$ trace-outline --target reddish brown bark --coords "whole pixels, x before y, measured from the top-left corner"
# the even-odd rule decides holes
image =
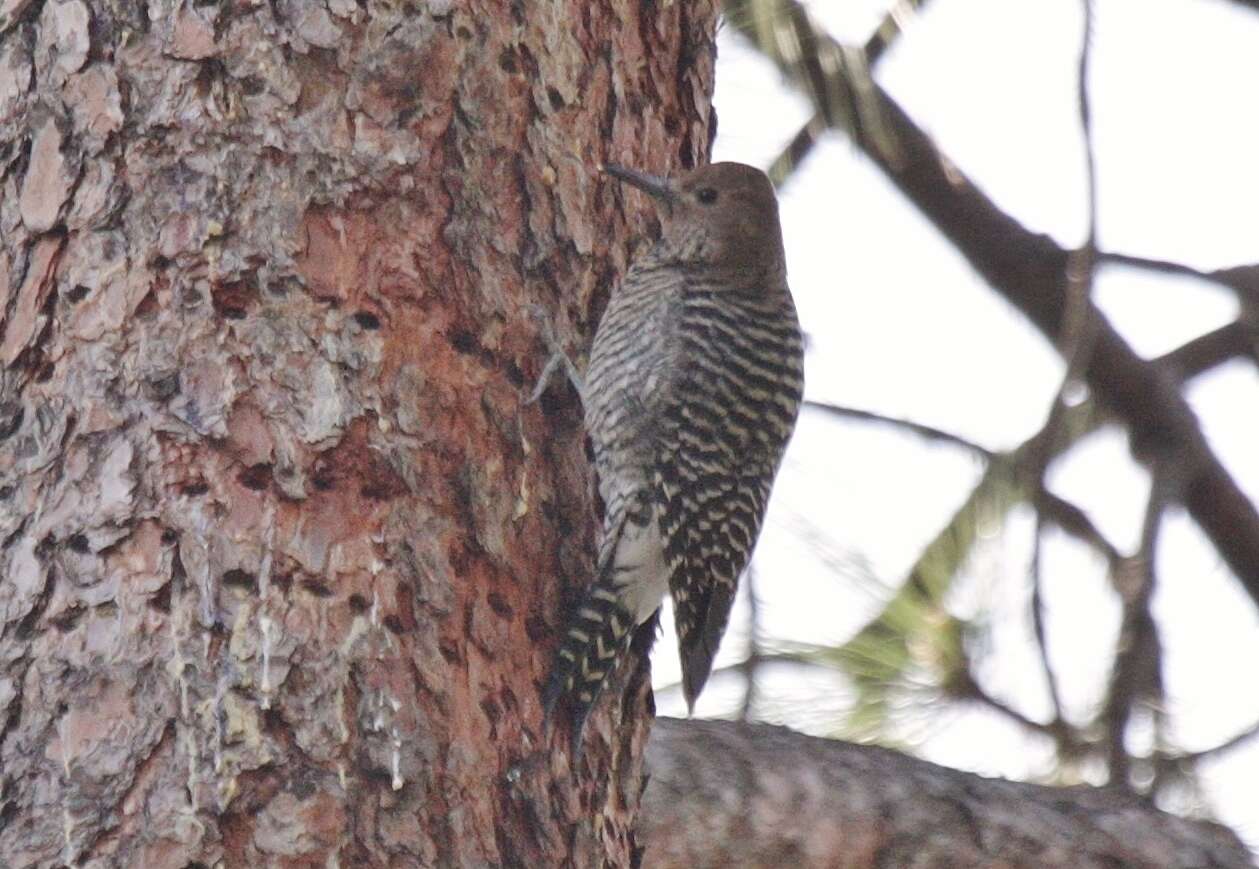
[[[539,301],[555,313],[560,337],[579,350],[634,234],[649,226],[588,170],[603,158],[664,170],[700,161],[709,145],[713,4],[626,2],[356,4],[345,0],[193,3],[0,3],[0,294],[3,298],[0,541],[0,862],[7,866],[84,865],[367,866],[629,864],[646,721],[644,676],[593,720],[580,768],[542,740],[537,693],[570,588],[586,582],[595,514],[575,400],[521,406],[544,354],[524,307]]]

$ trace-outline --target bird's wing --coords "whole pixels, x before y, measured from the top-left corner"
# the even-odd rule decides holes
[[[663,452],[657,465],[657,517],[664,545],[683,673],[683,689],[689,708],[706,683],[734,601],[738,579],[749,559],[763,518],[777,460],[769,462],[729,425],[714,402],[720,399],[689,389],[667,416],[676,434],[668,438],[676,447]]]

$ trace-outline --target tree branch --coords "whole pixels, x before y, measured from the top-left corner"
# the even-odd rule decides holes
[[[1043,593],[1042,549],[1045,519],[1038,513],[1033,533],[1033,545],[1031,561],[1031,579],[1032,585],[1031,608],[1035,641],[1051,704],[1053,721],[1060,722],[1064,720],[1061,696],[1056,674],[1049,655],[1046,627]]]
[[[1159,811],[1144,800],[1113,789],[1055,788],[986,778],[945,768],[884,749],[804,736],[783,728],[734,722],[657,719],[645,754],[649,781],[643,797],[638,833],[646,848],[643,863],[656,869],[729,866],[860,867],[874,866],[1065,867],[1141,866],[1156,869],[1253,866],[1249,853],[1229,830],[1213,823],[1183,819]]]
[[[791,52],[780,50],[779,62],[793,64],[795,75],[807,84],[816,112],[801,128],[766,171],[776,186],[781,186],[813,149],[824,132],[846,124],[839,123],[841,117],[855,123],[859,122],[860,106],[847,81],[838,81],[830,67],[843,68],[846,62],[839,46],[819,32],[802,6],[782,0],[724,0],[726,18],[746,37],[759,47],[765,44],[758,29],[761,22],[771,19],[782,23],[786,39],[776,36],[770,40],[776,44],[799,46]],[[882,57],[904,30],[905,23],[925,6],[927,0],[898,0],[887,12],[860,52],[860,63],[868,69]],[[823,52],[830,55],[822,60]]]
[[[876,412],[816,401],[808,400],[803,403],[804,407],[822,411],[830,415],[842,418],[878,423],[905,430],[925,439],[961,447],[987,460],[991,460],[995,455],[993,451],[977,443],[947,431],[915,421],[884,415]]]
[[[1103,718],[1106,731],[1107,759],[1111,785],[1129,787],[1130,758],[1126,739],[1133,710],[1140,702],[1157,711],[1163,705],[1164,693],[1162,678],[1162,645],[1159,630],[1150,608],[1156,581],[1155,561],[1159,536],[1166,510],[1175,492],[1175,474],[1166,463],[1155,463],[1151,471],[1151,487],[1144,518],[1140,547],[1136,556],[1123,562],[1112,574],[1123,607],[1123,615]]]
[[[1193,278],[1222,286],[1234,292],[1242,303],[1252,309],[1259,306],[1259,265],[1245,265],[1212,270],[1202,270],[1183,263],[1110,251],[1100,251],[1098,255],[1098,261],[1164,274]]]
[[[1096,327],[1094,346],[1083,375],[1090,388],[1127,424],[1138,458],[1156,446],[1161,454],[1171,449],[1188,471],[1183,504],[1254,599],[1259,603],[1259,513],[1208,446],[1193,413],[1174,382],[1154,364],[1141,359],[1091,302],[1088,311]],[[1052,341],[1060,332],[1066,299],[1068,255],[1046,236],[1032,234],[1002,212],[951,165],[892,99],[877,89],[889,129],[898,142],[899,165],[890,166],[874,148],[865,151],[942,232],[998,292],[1014,304]]]
[[[987,198],[933,142],[878,84],[867,78],[862,91],[863,116],[877,115],[878,136],[867,133],[868,124],[853,125],[852,140],[939,230],[996,291],[1017,307],[1052,342],[1062,334],[1068,303],[1070,256],[1048,236],[1031,233]],[[1259,604],[1259,513],[1210,448],[1177,384],[1153,363],[1140,358],[1091,301],[1084,307],[1093,346],[1081,373],[1085,382],[1127,426],[1138,459],[1155,449],[1162,454],[1171,449],[1187,472],[1183,503],[1253,599]],[[766,46],[757,44],[790,76],[799,71]],[[800,5],[792,0],[780,0],[794,10]],[[820,44],[830,37],[814,34]],[[839,50],[831,39],[830,50]]]

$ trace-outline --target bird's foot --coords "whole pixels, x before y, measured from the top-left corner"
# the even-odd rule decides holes
[[[549,385],[551,379],[558,368],[563,368],[569,381],[584,400],[584,389],[583,380],[576,367],[556,338],[549,315],[541,305],[529,305],[528,310],[529,317],[538,324],[540,336],[552,354],[545,364],[536,384],[525,404],[532,404],[538,401]]]

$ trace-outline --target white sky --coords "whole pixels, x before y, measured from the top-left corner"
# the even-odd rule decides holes
[[[1037,331],[997,296],[847,141],[832,136],[781,191],[791,282],[811,345],[807,364],[808,396],[934,424],[995,448],[1012,447],[1039,429],[1062,373],[1062,363]],[[1210,268],[1259,262],[1259,113],[1252,108],[1259,75],[1259,16],[1223,0],[1096,0],[1091,88],[1099,185],[1099,240],[1103,248]],[[1068,246],[1085,236],[1085,179],[1076,95],[1082,4],[1057,0],[932,0],[877,69],[876,76],[952,159],[1008,213]],[[841,643],[865,622],[976,482],[981,468],[969,455],[881,428],[835,422],[805,411],[780,479],[757,557],[764,626],[773,639]],[[1259,721],[1259,613],[1193,523],[1176,510],[1163,528],[1154,611],[1161,627],[1172,733],[1186,751],[1207,748]],[[1032,519],[1020,511],[980,546],[953,603],[960,613],[986,612],[992,651],[980,672],[986,688],[1032,717],[1046,717],[1049,706],[1030,639],[1026,581]],[[1069,717],[1083,721],[1104,695],[1120,616],[1099,559],[1056,533],[1045,546],[1049,644]],[[1152,357],[1236,317],[1238,303],[1230,293],[1195,281],[1109,267],[1098,274],[1094,298],[1139,353]],[[807,108],[768,64],[726,32],[720,37],[716,100],[720,123],[715,158],[767,165],[807,117]],[[1051,488],[1081,506],[1122,551],[1135,549],[1149,482],[1118,431],[1096,435],[1050,469]],[[987,774],[1035,778],[1052,766],[1049,747],[989,712],[934,715],[907,733],[930,760]],[[1187,391],[1211,444],[1251,497],[1259,500],[1259,373],[1240,361],[1205,376]],[[1259,739],[1203,768],[1208,807],[1259,851]],[[765,688],[763,714],[805,730],[822,733],[837,722],[847,700],[842,682],[779,671]],[[862,43],[888,4],[885,0],[815,0],[808,5],[840,39]],[[715,677],[698,705],[699,715],[729,715],[742,696],[740,680]],[[658,687],[680,677],[670,623],[653,660]],[[746,648],[746,609],[737,611],[717,666],[738,661]],[[677,691],[656,697],[661,714],[685,714]]]

